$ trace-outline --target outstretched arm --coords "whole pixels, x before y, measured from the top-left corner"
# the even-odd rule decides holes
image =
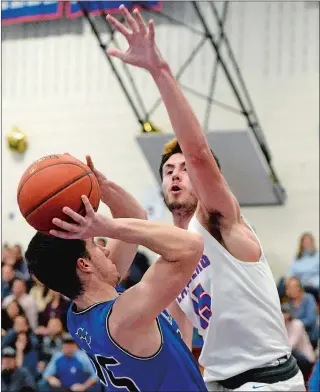
[[[101,201],[106,204],[109,208],[113,218],[126,218],[147,219],[147,214],[144,209],[132,195],[117,184],[107,179],[101,172],[96,169],[90,156],[86,156],[86,160],[88,165],[94,173],[99,183],[101,196]],[[122,279],[130,267],[136,254],[138,245],[136,244],[128,244],[117,239],[111,239],[106,246],[110,253],[109,256],[114,262]]]
[[[202,208],[209,213],[219,211],[223,216],[225,223],[224,227],[230,225],[240,220],[240,210],[239,205],[223,177],[212,155],[204,133],[192,109],[178,84],[174,78],[167,63],[163,60],[155,42],[155,34],[153,21],[149,21],[148,28],[144,23],[138,10],[134,10],[133,17],[125,7],[121,5],[120,9],[127,21],[129,29],[109,14],[107,20],[128,40],[129,48],[126,53],[114,48],[108,50],[108,54],[119,58],[125,62],[149,70],[159,90],[171,121],[173,128],[186,159],[186,165],[191,182],[200,202]]]

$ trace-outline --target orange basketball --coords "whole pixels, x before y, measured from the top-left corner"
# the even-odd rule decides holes
[[[80,196],[86,195],[89,199],[95,211],[98,209],[100,198],[100,192],[99,185],[95,176],[89,167],[77,159],[67,154],[56,154],[44,157],[34,162],[24,173],[19,184],[17,194],[17,199],[20,210],[22,214],[29,224],[37,230],[45,234],[49,235],[49,229],[60,229],[52,223],[52,219],[56,217],[65,220],[73,220],[62,212],[62,208],[67,206],[84,216],[86,211]]]

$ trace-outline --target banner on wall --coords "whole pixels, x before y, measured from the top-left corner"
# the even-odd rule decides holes
[[[83,14],[82,10],[77,1],[2,1],[1,6],[2,10],[1,15],[2,25],[45,20],[52,20],[62,18],[64,15],[64,6],[65,8],[65,16],[71,19],[81,17]],[[138,7],[142,5],[155,10],[161,9],[161,1],[81,1],[82,4],[90,15],[94,15],[118,12],[120,4],[124,4],[130,9],[134,7]]]
[[[1,14],[2,24],[13,24],[17,23],[30,22],[42,20],[51,20],[61,18],[63,15],[63,1],[1,1]]]
[[[96,15],[106,13],[111,13],[118,12],[119,8],[121,4],[125,5],[129,9],[141,6],[141,3],[145,7],[152,9],[157,10],[161,8],[161,1],[81,1],[82,6],[88,13],[92,15]],[[66,5],[66,14],[68,18],[76,18],[84,15],[78,1],[69,1]]]

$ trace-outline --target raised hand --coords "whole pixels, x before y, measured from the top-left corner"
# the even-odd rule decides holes
[[[50,234],[57,237],[65,239],[86,239],[98,236],[108,236],[106,234],[108,227],[109,222],[111,225],[112,220],[101,215],[95,212],[87,196],[81,196],[82,200],[84,204],[86,212],[86,216],[84,217],[79,214],[68,207],[63,207],[63,212],[67,215],[72,218],[75,223],[70,223],[57,218],[54,218],[52,222],[59,228],[63,229],[65,231],[57,230],[50,230]]]
[[[107,50],[107,53],[122,60],[123,62],[143,68],[151,72],[151,73],[155,71],[165,63],[155,43],[155,29],[153,20],[149,21],[147,27],[140,13],[137,9],[134,10],[132,16],[124,5],[120,5],[120,9],[125,18],[129,28],[110,15],[107,16],[107,20],[125,37],[129,45],[128,51],[122,51],[115,48],[111,48]]]

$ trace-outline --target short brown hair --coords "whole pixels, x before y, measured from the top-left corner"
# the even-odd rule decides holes
[[[159,169],[159,172],[161,180],[163,179],[163,167],[164,165],[168,160],[171,156],[177,153],[183,153],[177,139],[175,138],[169,141],[169,142],[165,144]],[[220,170],[221,170],[220,162],[212,150],[210,150]]]

